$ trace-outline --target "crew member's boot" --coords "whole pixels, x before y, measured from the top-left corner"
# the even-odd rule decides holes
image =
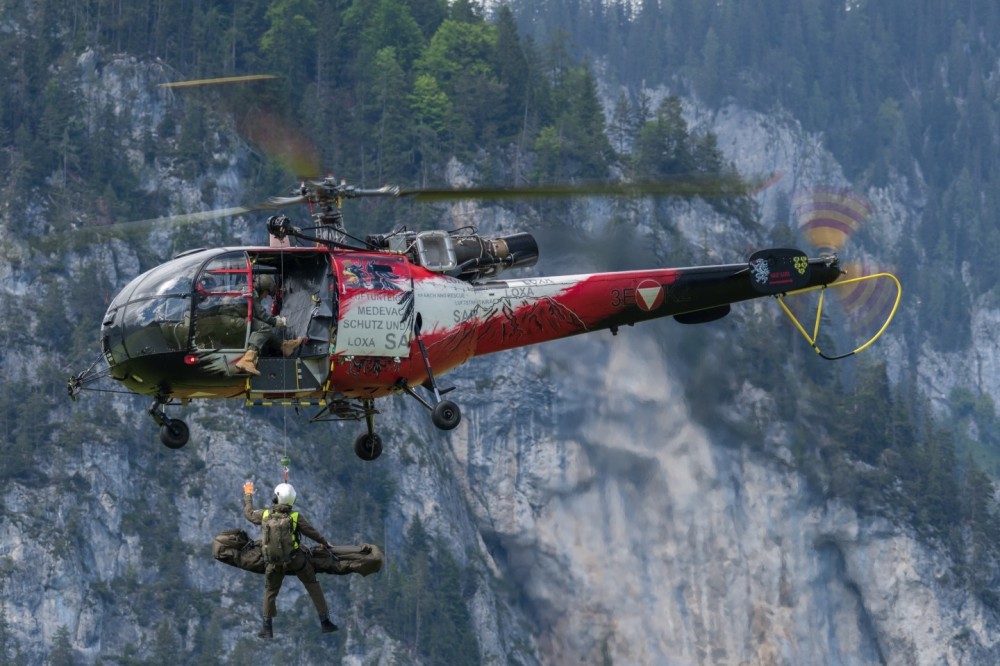
[[[303,337],[298,337],[298,338],[287,340],[281,343],[281,350],[284,357],[288,357],[292,355],[297,348],[301,345],[305,338]]]
[[[323,633],[329,633],[337,631],[338,629],[337,625],[336,625],[329,620],[328,616],[324,615],[319,617],[320,621],[321,627]]]
[[[241,371],[258,377],[260,374],[256,367],[258,356],[258,352],[252,348],[247,350],[243,356],[235,363],[235,367]]]
[[[271,617],[264,616],[261,630],[258,632],[257,637],[265,639],[269,639],[273,638],[272,619]]]

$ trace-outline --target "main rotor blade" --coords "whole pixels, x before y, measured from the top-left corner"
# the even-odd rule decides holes
[[[749,196],[760,189],[760,184],[734,176],[697,175],[655,181],[625,182],[591,182],[576,184],[558,184],[503,187],[475,187],[448,189],[442,188],[400,188],[394,196],[411,198],[417,201],[453,201],[471,199],[492,199],[496,200],[534,198],[555,198],[577,196],[610,197],[657,197],[664,196],[685,198],[702,197]]]
[[[159,217],[92,227],[78,231],[85,233],[90,232],[98,234],[106,233],[111,234],[145,232],[160,226],[181,226],[234,217],[253,212],[260,207],[248,207],[239,206],[229,208]]]
[[[318,181],[305,181],[292,196],[274,197],[252,206],[241,206],[76,229],[61,233],[61,237],[72,236],[74,240],[89,240],[147,232],[158,226],[186,225],[233,217],[263,210],[272,210],[302,204],[330,205],[344,199],[376,197],[409,198],[418,202],[441,202],[471,200],[505,200],[572,197],[669,197],[694,198],[752,196],[777,179],[744,179],[734,174],[694,174],[653,181],[627,182],[594,182],[492,187],[438,188],[403,188],[389,185],[373,189],[360,188],[337,181],[331,177]]]
[[[290,197],[271,197],[265,202],[258,205],[256,209],[272,210],[298,204],[310,203],[310,197],[303,195]]]
[[[44,250],[57,249],[64,241],[69,240],[71,244],[87,244],[114,238],[123,238],[148,233],[160,226],[180,226],[234,217],[253,212],[260,207],[233,207],[206,211],[109,224],[76,228],[54,233],[33,241],[32,244]]]
[[[221,77],[205,79],[171,82],[160,84],[160,87],[174,88],[191,87],[207,85],[230,84],[275,79],[277,75],[250,75]]]

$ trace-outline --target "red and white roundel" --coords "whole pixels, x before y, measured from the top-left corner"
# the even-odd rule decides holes
[[[652,280],[643,280],[636,288],[636,304],[641,310],[650,311],[657,309],[663,303],[664,297],[664,291],[662,285]]]

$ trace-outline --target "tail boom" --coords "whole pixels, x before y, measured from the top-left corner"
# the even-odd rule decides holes
[[[725,315],[730,304],[763,296],[782,293],[775,284],[761,286],[759,271],[746,264],[725,265],[621,272],[508,281],[477,287],[477,300],[484,315],[475,325],[476,356],[598,330],[610,329],[673,315],[686,324],[709,321]],[[808,267],[787,290],[821,286],[834,282],[841,272],[834,256],[807,260]]]

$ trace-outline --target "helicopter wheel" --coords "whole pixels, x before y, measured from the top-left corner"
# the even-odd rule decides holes
[[[381,437],[375,433],[363,433],[356,438],[354,445],[354,450],[357,456],[363,460],[371,462],[376,459],[382,454],[383,448]]]
[[[166,419],[160,428],[160,438],[162,443],[169,448],[174,449],[182,448],[189,441],[189,429],[187,425],[183,420],[177,419]]]
[[[437,403],[432,410],[432,420],[435,426],[443,430],[450,430],[455,428],[459,423],[461,419],[461,415],[459,407],[453,402],[449,400],[444,400]]]

